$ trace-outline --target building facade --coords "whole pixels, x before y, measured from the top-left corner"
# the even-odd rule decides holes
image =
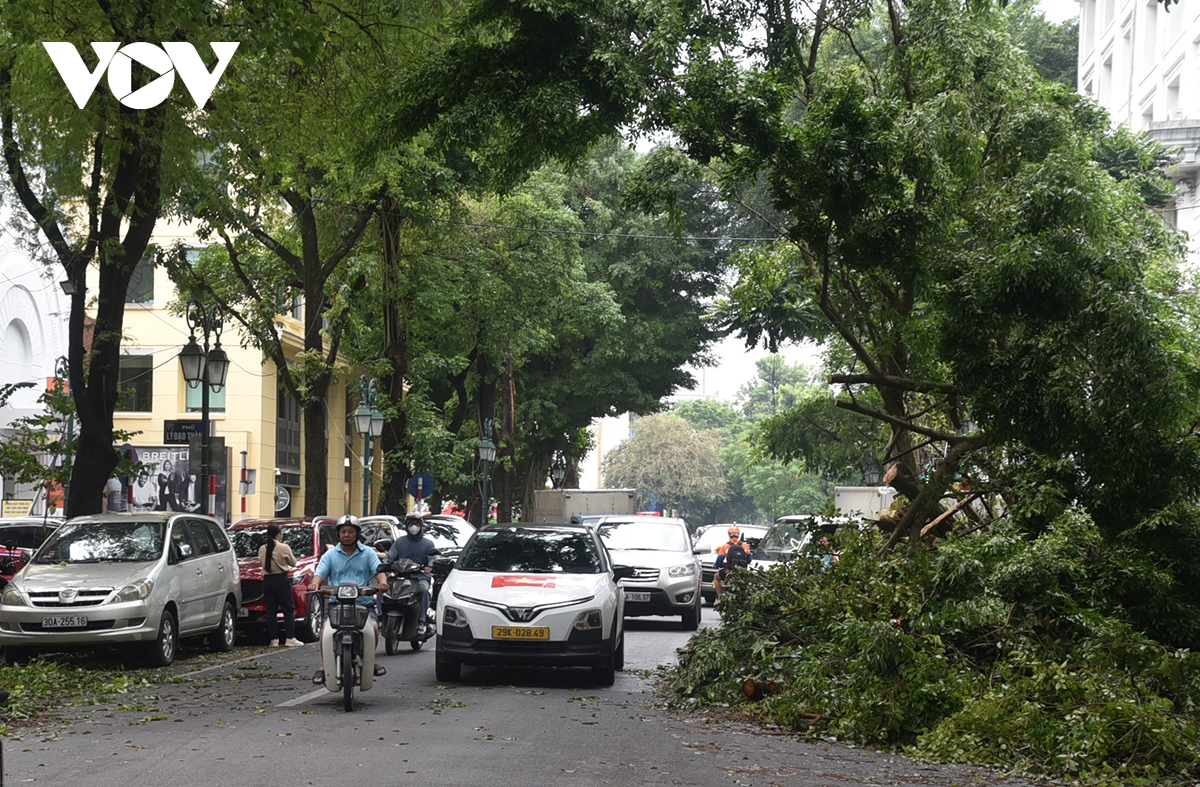
[[[1197,197],[1197,177],[1200,172],[1200,0],[1180,0],[1167,8],[1157,0],[1080,0],[1078,89],[1107,109],[1113,122],[1145,133],[1168,148],[1179,148],[1182,157],[1175,172],[1176,196],[1166,213],[1166,219],[1189,236],[1189,260],[1194,266],[1200,263],[1200,202]]]

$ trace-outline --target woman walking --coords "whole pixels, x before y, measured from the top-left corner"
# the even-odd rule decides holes
[[[258,557],[263,568],[267,632],[270,646],[299,646],[303,644],[294,637],[294,616],[295,604],[290,580],[288,574],[289,569],[295,567],[297,562],[293,552],[289,546],[282,542],[282,531],[278,524],[269,524],[267,530],[267,541],[259,549]],[[280,638],[277,617],[279,610],[283,611],[283,639]]]

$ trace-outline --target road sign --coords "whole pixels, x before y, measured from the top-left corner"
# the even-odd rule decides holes
[[[198,420],[164,420],[164,444],[172,444],[187,445],[191,437],[199,437],[202,433],[202,422]]]
[[[407,486],[407,490],[410,495],[416,499],[420,500],[431,495],[435,488],[435,481],[432,475],[428,473],[415,473],[409,480]]]

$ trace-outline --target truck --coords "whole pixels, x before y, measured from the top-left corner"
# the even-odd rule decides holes
[[[873,519],[877,518],[879,514],[890,507],[896,495],[896,490],[889,486],[837,486],[835,490],[835,507],[843,515]]]
[[[529,517],[523,517],[526,521],[567,523],[584,521],[581,517],[611,515],[629,515],[637,513],[637,502],[636,489],[599,489],[593,490],[571,489],[534,490],[534,505]]]

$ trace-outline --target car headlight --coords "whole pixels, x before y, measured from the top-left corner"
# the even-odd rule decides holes
[[[468,626],[468,622],[464,614],[458,608],[451,606],[445,606],[443,613],[443,625],[458,628],[464,628]]]
[[[585,631],[591,629],[598,629],[602,627],[603,623],[602,615],[599,610],[589,610],[578,615],[573,624],[574,630]]]
[[[26,606],[26,601],[24,596],[17,588],[14,584],[10,583],[6,587],[0,597],[0,604],[8,606]]]
[[[139,580],[124,587],[116,593],[113,599],[113,603],[142,601],[149,597],[154,583],[150,580]]]
[[[696,568],[695,564],[687,564],[687,565],[671,567],[668,572],[670,577],[678,577],[696,575]]]

